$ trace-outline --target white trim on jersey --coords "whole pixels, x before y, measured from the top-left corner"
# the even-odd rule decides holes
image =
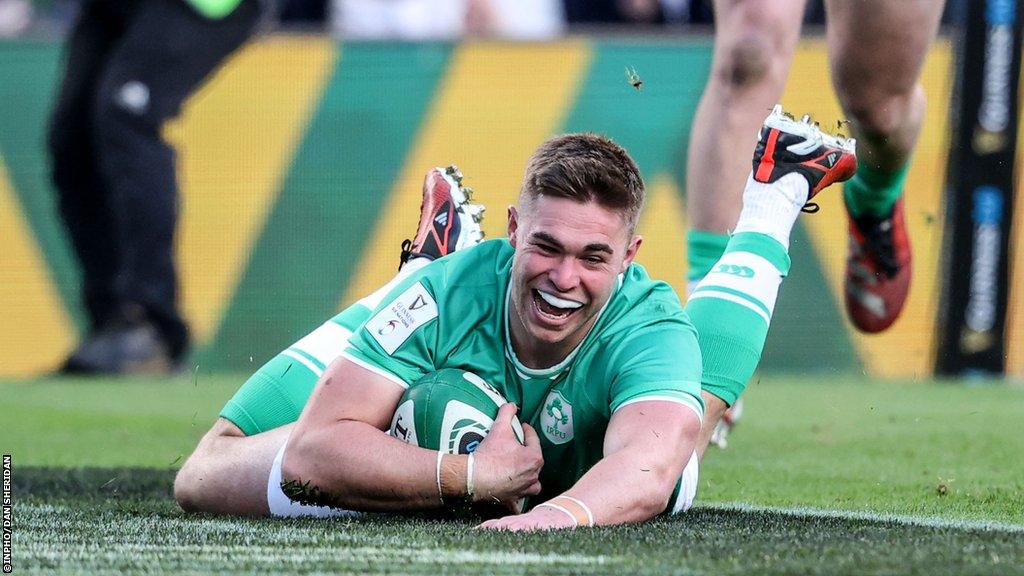
[[[282,352],[281,354],[299,362],[301,364],[307,368],[319,378],[324,371],[318,367],[311,361],[300,354],[289,349]]]
[[[409,384],[396,375],[381,367],[373,365],[348,353],[348,349],[341,353],[341,356],[358,365],[368,370],[381,376],[405,389],[409,388]]]
[[[329,320],[302,338],[290,347],[302,351],[314,358],[326,367],[332,363],[347,345],[352,332],[340,325]]]
[[[642,396],[634,398],[622,403],[616,408],[615,412],[628,405],[646,401],[663,401],[677,403],[686,406],[693,411],[703,423],[703,413],[699,406],[698,401],[689,396],[684,398],[675,396],[661,395],[650,395],[648,396]]]

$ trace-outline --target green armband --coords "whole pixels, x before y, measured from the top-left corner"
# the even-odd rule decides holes
[[[230,14],[240,4],[242,0],[186,0],[191,6],[203,16],[210,19],[220,19]]]

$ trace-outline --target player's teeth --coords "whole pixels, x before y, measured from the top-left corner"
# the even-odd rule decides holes
[[[811,116],[806,114],[801,117],[801,122],[806,123],[804,124],[809,124],[811,119]]]
[[[564,309],[576,309],[582,307],[583,303],[575,301],[562,299],[541,290],[537,290],[538,293],[545,302],[554,307]]]

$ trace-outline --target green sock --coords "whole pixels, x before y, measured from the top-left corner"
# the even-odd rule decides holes
[[[844,199],[850,213],[855,218],[866,214],[878,217],[884,217],[891,213],[893,206],[902,194],[909,166],[909,161],[895,172],[884,172],[872,167],[865,163],[859,166],[854,176],[844,186]]]
[[[702,389],[720,398],[730,405],[738,398],[757,367],[764,345],[781,281],[789,272],[790,260],[785,248],[776,240],[764,234],[753,232],[743,232],[732,236],[724,253],[707,276],[697,285],[686,305],[685,309],[697,331],[703,366]]]
[[[731,237],[725,233],[717,233],[701,230],[690,229],[687,233],[687,249],[688,271],[687,277],[688,281],[695,283],[703,278],[724,253]]]

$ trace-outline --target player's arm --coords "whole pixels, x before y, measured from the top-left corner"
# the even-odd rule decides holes
[[[693,408],[681,403],[662,400],[648,400],[624,405],[612,415],[605,437],[603,457],[569,490],[562,495],[539,505],[527,514],[496,519],[484,523],[480,527],[513,530],[529,530],[567,528],[586,524],[590,513],[595,526],[645,521],[664,511],[686,463],[695,448],[701,425],[701,418]]]
[[[386,433],[403,391],[394,381],[342,357],[330,365],[317,384],[289,440],[282,467],[282,476],[286,494],[300,502],[359,510],[407,510],[439,507],[442,503],[438,479],[438,453],[402,442]],[[522,446],[509,434],[510,439],[500,435],[481,443],[474,473],[475,493],[478,497],[505,502],[516,502],[524,495],[538,493],[540,488],[537,478],[542,460],[536,435],[532,436],[532,445]],[[445,479],[441,484],[447,499],[463,498],[466,493],[466,456],[446,458]],[[510,420],[515,411],[515,406],[506,405],[504,418]]]

